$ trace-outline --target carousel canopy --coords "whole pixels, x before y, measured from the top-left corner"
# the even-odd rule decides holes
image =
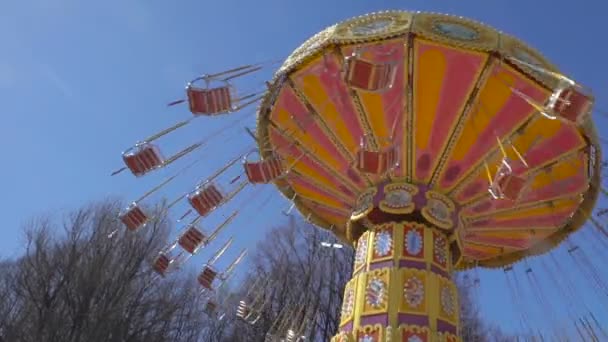
[[[397,215],[414,215],[450,232],[452,249],[459,269],[474,265],[493,267],[504,266],[528,255],[546,252],[583,224],[595,204],[599,175],[599,151],[595,129],[589,117],[594,99],[585,89],[564,76],[538,52],[519,40],[475,21],[447,15],[390,11],[357,17],[327,28],[296,49],[275,75],[259,109],[257,137],[262,158],[268,160],[282,159],[289,168],[289,175],[273,182],[313,222],[352,242],[370,222],[389,221]]]

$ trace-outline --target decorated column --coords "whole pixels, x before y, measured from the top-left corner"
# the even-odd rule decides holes
[[[412,186],[388,186],[388,190],[361,197],[359,203],[360,210],[354,216],[354,220],[361,219],[362,224],[353,223],[350,229],[351,234],[356,235],[358,230],[363,231],[357,239],[355,259],[352,278],[345,287],[339,332],[332,341],[360,341],[364,342],[381,341],[405,341],[409,342],[436,341],[459,341],[459,306],[457,289],[452,279],[453,263],[460,254],[455,239],[451,237],[452,217],[455,213],[454,205],[446,198],[431,191],[418,195],[418,189]],[[408,201],[413,205],[406,205]]]
[[[262,163],[278,160],[284,171],[273,183],[311,223],[328,230],[357,247],[357,264],[346,291],[338,341],[458,341],[458,301],[450,273],[472,267],[505,267],[532,255],[544,254],[585,223],[597,199],[602,162],[597,134],[590,115],[594,99],[588,89],[563,75],[541,53],[520,40],[481,23],[465,18],[434,13],[383,11],[352,18],[326,28],[299,46],[276,72],[260,105],[256,130]]]

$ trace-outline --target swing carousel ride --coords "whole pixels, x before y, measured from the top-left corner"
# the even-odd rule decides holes
[[[456,271],[479,267],[506,269],[527,257],[550,251],[590,219],[600,188],[600,143],[590,116],[594,100],[589,90],[564,75],[538,52],[516,38],[469,19],[439,14],[390,11],[360,16],[326,28],[297,48],[259,91],[243,92],[238,83],[266,68],[267,64],[249,65],[199,77],[186,86],[186,98],[169,104],[187,106],[193,117],[140,142],[122,154],[126,168],[139,178],[191,154],[248,117],[238,113],[258,102],[256,130],[245,131],[255,139],[257,147],[249,147],[170,204],[186,203],[194,217],[172,244],[160,252],[152,267],[163,277],[208,244],[239,214],[233,213],[209,234],[197,225],[251,185],[273,184],[310,223],[330,231],[356,248],[352,279],[346,284],[339,330],[332,341],[460,341],[458,292],[451,276]],[[236,121],[170,157],[165,157],[155,141],[199,117],[233,116]],[[245,250],[222,272],[213,265],[233,242],[231,238],[206,263],[197,279],[209,297],[208,310],[211,315],[219,307],[212,294],[217,282],[225,282],[243,257]],[[125,209],[120,216],[128,231],[142,230],[150,218],[139,202],[177,177],[181,170]],[[241,301],[236,315],[254,325],[263,309]],[[301,333],[292,329],[280,332],[282,340],[295,341]]]

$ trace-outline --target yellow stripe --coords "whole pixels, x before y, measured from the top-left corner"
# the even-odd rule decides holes
[[[295,132],[292,136],[293,139],[298,141],[310,151],[315,151],[315,157],[335,170],[340,170],[341,166],[336,157],[330,153],[309,134],[300,130],[288,111],[283,108],[278,108],[273,113],[272,120],[280,127],[290,132]]]
[[[420,149],[427,149],[430,136],[439,103],[443,81],[447,68],[447,62],[444,54],[439,49],[429,49],[418,55],[417,60],[416,72],[414,76],[415,80],[414,91],[415,97],[414,104],[414,108],[417,118],[414,130],[416,146]]]
[[[321,203],[328,207],[340,210],[346,210],[343,204],[338,201],[334,198],[333,198],[302,185],[292,182],[291,185],[292,189],[300,196],[311,199],[314,201]]]
[[[379,147],[385,147],[389,145],[388,140],[390,133],[386,123],[382,95],[375,93],[356,91],[361,101],[374,134]]]
[[[314,179],[317,182],[329,188],[336,188],[336,185],[332,181],[327,179],[322,175],[313,167],[307,164],[299,162],[292,168],[300,174],[304,175],[308,178]],[[286,164],[291,165],[295,162],[297,156],[284,156],[285,160],[286,160]]]
[[[467,241],[464,242],[465,248],[471,249],[482,252],[484,254],[489,254],[496,255],[500,253],[500,248],[492,246],[484,245],[484,244]],[[505,250],[506,250],[510,248],[505,248]]]
[[[506,104],[512,94],[510,88],[503,83],[511,84],[515,84],[515,76],[505,71],[503,71],[495,75],[489,77],[485,85],[480,91],[479,102],[483,105],[483,109],[479,104],[475,104],[471,110],[471,114],[452,152],[451,160],[463,160],[466,156],[476,144],[479,134],[487,128],[490,122]]]
[[[333,132],[349,151],[352,153],[357,149],[358,142],[348,129],[341,115],[333,103],[328,96],[327,92],[330,91],[324,87],[320,79],[315,74],[307,74],[299,78],[298,87],[318,113],[324,120]]]
[[[561,199],[553,202],[553,206],[550,206],[547,204],[537,207],[518,210],[511,212],[507,212],[499,214],[492,215],[496,222],[504,221],[508,220],[526,218],[530,218],[537,217],[554,213],[560,213],[566,209],[574,207],[578,205],[579,199],[566,198],[568,199]]]
[[[547,172],[539,173],[534,179],[532,183],[532,189],[538,189],[546,187],[553,183],[564,181],[575,176],[580,173],[581,168],[586,169],[587,165],[586,160],[584,161],[577,159],[573,159],[568,161],[564,161],[554,166]]]

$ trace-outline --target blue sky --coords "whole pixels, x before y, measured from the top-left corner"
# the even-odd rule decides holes
[[[606,70],[608,48],[603,41],[607,3],[597,0],[584,2],[584,6],[564,0],[444,1],[376,1],[316,0],[302,1],[276,0],[240,1],[232,0],[210,1],[108,0],[102,1],[60,0],[4,0],[0,4],[0,111],[3,120],[0,126],[0,150],[3,161],[0,169],[1,209],[4,222],[3,237],[0,241],[0,258],[19,255],[23,242],[20,225],[32,215],[51,214],[75,208],[89,201],[109,196],[122,196],[133,199],[177,169],[171,168],[148,179],[136,180],[128,174],[110,178],[109,173],[121,164],[120,152],[140,138],[189,116],[184,107],[166,108],[166,103],[182,96],[184,83],[199,73],[221,70],[245,63],[283,58],[308,37],[326,26],[352,16],[383,9],[400,9],[442,12],[470,17],[484,22],[523,39],[540,50],[567,73],[594,89],[600,107],[608,108]],[[211,144],[205,151],[205,161],[162,193],[172,198],[187,190],[201,178],[252,142],[235,127],[230,142]],[[252,246],[268,226],[266,222],[280,218],[279,209],[288,205],[275,195],[263,209],[248,204],[239,227],[223,234],[222,239],[237,233],[236,247]],[[484,273],[482,283],[491,292],[481,296],[491,321],[509,319],[502,274]],[[220,120],[202,120],[161,142],[166,151],[174,151],[201,138],[223,124]],[[270,197],[274,189],[248,189],[239,204],[245,204],[250,196]],[[246,123],[253,128],[253,114]],[[601,118],[599,124],[601,132],[606,126]],[[266,70],[264,76],[268,77],[272,70]]]

